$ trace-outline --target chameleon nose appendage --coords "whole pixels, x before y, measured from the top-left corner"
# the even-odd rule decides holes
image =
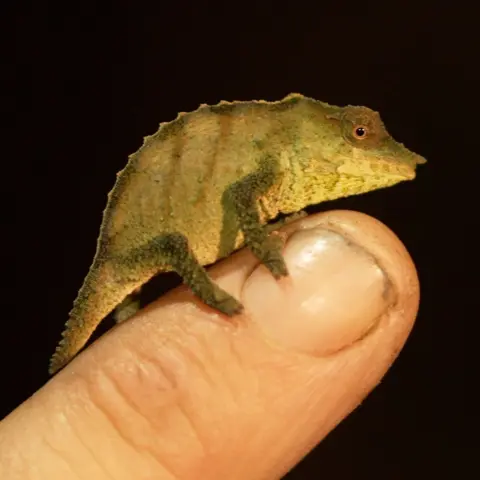
[[[415,163],[418,165],[427,163],[427,160],[423,157],[419,155],[416,155],[415,158]]]
[[[350,346],[366,336],[387,316],[390,308],[398,299],[398,289],[381,261],[355,238],[356,232],[352,235],[343,233],[342,229],[324,223],[296,231],[288,240],[284,252],[290,276],[277,282],[270,278],[262,265],[248,279],[243,292],[244,306],[250,311],[254,311],[260,327],[268,338],[283,347],[320,357],[332,354]],[[385,227],[372,219],[375,229],[387,231],[392,238],[393,244],[398,243],[402,251],[408,256],[397,238]],[[361,215],[353,212],[345,212],[350,215]],[[380,242],[377,248],[383,248]],[[262,288],[255,287],[261,283]]]

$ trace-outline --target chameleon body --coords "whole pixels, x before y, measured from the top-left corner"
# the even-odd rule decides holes
[[[279,215],[298,212],[309,205],[385,187],[414,178],[416,165],[426,161],[396,141],[387,132],[378,114],[366,107],[338,107],[296,94],[291,94],[279,101],[221,102],[214,106],[202,105],[192,113],[181,113],[171,122],[162,124],[155,134],[144,139],[143,146],[131,156],[124,170],[118,173],[115,186],[109,194],[93,263],[75,302],[61,340],[51,361],[50,372],[54,373],[72,359],[84,345],[102,319],[157,273],[175,270],[197,296],[210,306],[227,315],[234,315],[242,310],[242,304],[211,281],[203,267],[225,257],[243,245],[247,246],[277,278],[287,275],[280,238],[267,232],[266,224]],[[128,317],[134,310],[127,299],[126,314],[119,314],[118,318]]]

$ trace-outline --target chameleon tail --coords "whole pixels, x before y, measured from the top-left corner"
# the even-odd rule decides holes
[[[84,346],[93,332],[104,318],[128,295],[143,282],[121,282],[115,279],[107,262],[94,262],[78,294],[59,343],[50,361],[49,373],[54,374],[68,363]]]

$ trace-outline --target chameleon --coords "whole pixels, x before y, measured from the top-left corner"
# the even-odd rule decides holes
[[[269,228],[277,217],[294,215],[310,205],[386,187],[415,178],[416,165],[426,163],[425,158],[409,150],[389,134],[378,112],[363,106],[335,106],[293,92],[279,101],[223,101],[213,106],[202,104],[194,112],[180,112],[173,121],[161,123],[156,133],[146,137],[140,149],[129,157],[126,167],[118,173],[115,185],[108,195],[93,262],[75,301],[61,339],[50,362],[49,372],[53,374],[67,364],[84,346],[100,322],[115,309],[118,322],[132,316],[136,309],[135,302],[128,300],[150,279],[161,272],[174,271],[182,277],[183,281],[205,304],[228,317],[242,313],[243,305],[210,279],[204,267],[246,246],[277,279],[289,275],[282,254],[283,240]]]

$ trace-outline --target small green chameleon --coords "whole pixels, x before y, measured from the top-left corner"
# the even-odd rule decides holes
[[[291,94],[277,102],[258,101],[221,102],[214,106],[202,105],[192,113],[180,113],[174,121],[162,124],[155,134],[144,139],[143,146],[131,156],[125,168],[120,172],[113,190],[109,193],[93,263],[75,301],[62,338],[51,360],[49,372],[53,374],[69,362],[85,344],[103,318],[120,305],[116,320],[123,320],[134,312],[131,294],[159,272],[175,271],[204,303],[229,316],[239,313],[242,309],[241,303],[216,285],[209,277],[203,267],[225,257],[245,244],[277,279],[288,274],[282,254],[282,241],[278,236],[269,234],[268,224],[280,214],[293,214],[312,204],[386,187],[415,177],[415,167],[427,161],[395,141],[387,132],[378,113],[366,107],[349,106],[338,107],[297,94]]]

